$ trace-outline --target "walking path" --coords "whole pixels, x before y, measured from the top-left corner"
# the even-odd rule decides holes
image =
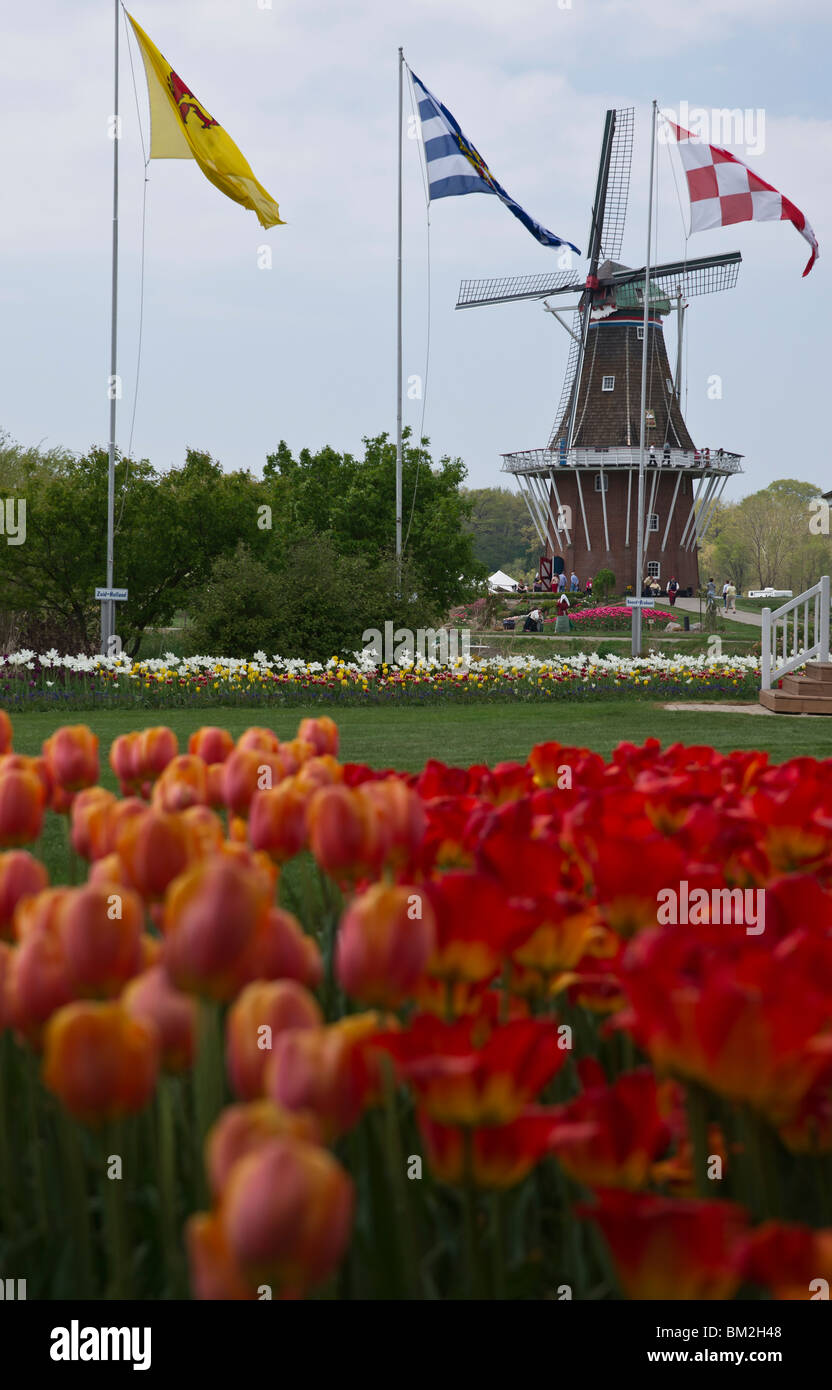
[[[738,609],[729,613],[724,613],[721,598],[718,605],[720,615],[738,623],[754,626],[760,628],[762,624],[762,614]],[[677,597],[675,608],[690,613],[695,613],[698,617],[700,613],[700,603],[699,599]],[[666,598],[658,598],[655,606],[670,607],[669,602]]]

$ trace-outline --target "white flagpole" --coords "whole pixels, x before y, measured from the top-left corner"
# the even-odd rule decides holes
[[[112,590],[114,570],[114,489],[116,434],[116,412],[118,388],[117,367],[117,299],[118,277],[118,186],[120,130],[119,125],[119,42],[120,0],[115,0],[114,7],[115,18],[113,142],[114,152],[113,181],[112,264],[110,373],[108,389],[110,403],[109,432],[106,586]],[[101,653],[109,654],[110,639],[114,631],[114,604],[112,600],[104,600],[101,607]]]
[[[403,72],[404,68],[403,49],[398,50],[399,57],[398,74],[398,192],[397,215],[397,425],[395,501],[396,513],[396,547],[397,577],[401,583],[402,545],[402,383],[403,361],[402,338],[402,137],[403,115]]]
[[[657,103],[654,98],[652,105],[647,241],[643,298],[643,338],[640,411],[638,508],[635,597],[641,598],[642,592],[642,569],[644,560],[645,449],[646,443],[646,406],[649,318],[650,264],[652,229],[654,160],[657,114]],[[632,609],[632,636],[631,653],[633,657],[641,656],[642,640],[642,614],[640,606]]]

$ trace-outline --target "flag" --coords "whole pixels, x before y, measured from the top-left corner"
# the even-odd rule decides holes
[[[261,225],[267,228],[281,223],[278,205],[256,179],[250,166],[228,134],[206,110],[133,18],[128,14],[142,54],[147,78],[151,120],[151,158],[193,158],[207,178],[228,197],[255,212]]]
[[[429,198],[433,199],[478,192],[496,195],[542,245],[554,247],[566,245],[579,256],[581,252],[571,243],[549,231],[531,217],[509,196],[492,175],[485,162],[471,142],[467,140],[453,116],[444,105],[435,98],[413,72],[409,70],[416,91],[429,186]]]
[[[808,274],[820,254],[817,239],[803,213],[789,200],[728,151],[705,143],[680,126],[668,121],[677,141],[680,156],[687,180],[691,210],[691,232],[751,220],[765,221],[786,220],[791,222],[813,249],[802,275]]]

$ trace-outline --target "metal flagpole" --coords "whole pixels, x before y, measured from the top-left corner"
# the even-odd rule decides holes
[[[397,216],[397,433],[396,456],[396,546],[397,578],[401,584],[402,546],[402,376],[403,368],[402,345],[402,152],[403,100],[403,71],[404,67],[403,48],[398,49],[399,56],[398,79],[398,193]]]
[[[642,594],[642,569],[644,561],[644,512],[645,490],[646,402],[648,353],[650,266],[652,227],[654,161],[657,117],[657,103],[654,98],[652,106],[647,242],[645,264],[642,367],[640,406],[639,467],[636,575],[635,596],[640,598]],[[631,654],[635,657],[641,655],[642,641],[642,612],[640,606],[632,608],[632,637]]]
[[[117,366],[117,297],[118,275],[118,185],[120,129],[119,124],[119,42],[120,0],[115,0],[114,7],[115,20],[113,141],[114,151],[113,184],[111,330],[110,374],[108,388],[110,404],[109,431],[106,587],[112,590],[114,562],[114,491],[116,432],[116,412],[118,389]],[[101,607],[101,654],[109,654],[110,640],[114,632],[114,604],[112,600],[103,600]]]

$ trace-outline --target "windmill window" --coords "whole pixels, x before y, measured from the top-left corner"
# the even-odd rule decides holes
[[[609,487],[609,479],[608,475],[599,472],[595,477],[595,490],[601,492],[601,491],[606,492]]]
[[[602,391],[611,391],[614,389],[615,381],[615,375],[602,376]]]
[[[657,532],[659,528],[659,519],[658,514],[650,513],[648,517],[648,530],[651,532]]]
[[[649,561],[647,565],[647,571],[648,577],[660,578],[660,562],[656,561]]]
[[[644,326],[642,325],[637,327],[637,340],[643,340],[644,336]]]

